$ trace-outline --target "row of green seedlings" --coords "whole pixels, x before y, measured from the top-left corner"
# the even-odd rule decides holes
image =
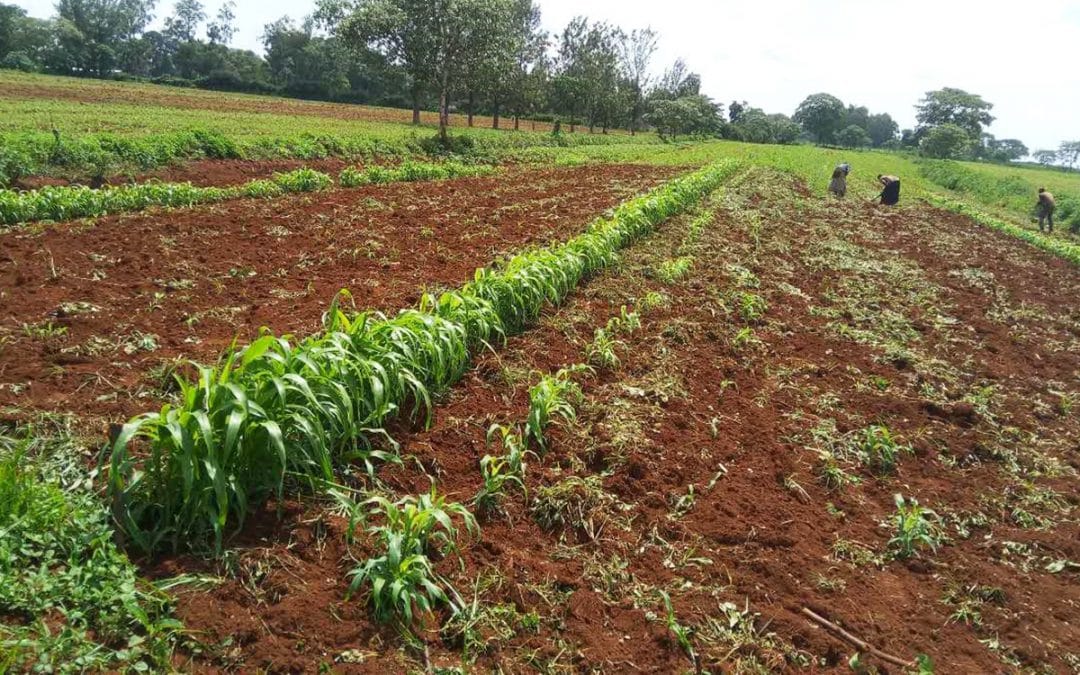
[[[136,416],[120,430],[109,455],[108,490],[117,524],[137,547],[148,552],[167,547],[198,545],[212,536],[214,549],[220,552],[225,535],[241,527],[250,510],[272,496],[280,499],[286,491],[325,491],[342,467],[367,466],[393,452],[385,449],[383,425],[392,417],[430,421],[433,394],[444,391],[464,373],[474,352],[534,324],[545,305],[558,303],[586,277],[614,263],[617,252],[670,217],[691,207],[735,172],[739,164],[731,159],[683,176],[619,206],[611,216],[594,221],[583,234],[552,247],[528,251],[477,272],[463,288],[436,296],[425,294],[417,308],[404,310],[391,318],[377,313],[345,314],[340,304],[349,294],[338,295],[324,318],[324,331],[299,341],[267,333],[241,350],[230,350],[217,367],[199,367],[196,381],[180,380],[178,400],[155,412]]]
[[[1013,224],[990,216],[960,201],[929,194],[924,198],[932,205],[970,218],[981,225],[985,226],[1021,240],[1035,247],[1059,257],[1076,265],[1080,265],[1080,245]]]
[[[333,493],[349,516],[347,540],[354,543],[357,526],[361,524],[376,546],[375,554],[356,565],[349,574],[351,578],[347,598],[363,592],[375,618],[381,622],[391,622],[410,630],[417,616],[445,606],[455,615],[463,608],[460,596],[449,582],[435,571],[434,562],[457,551],[458,530],[453,523],[455,519],[463,523],[467,533],[475,537],[479,531],[476,518],[466,505],[448,502],[433,487],[428,494],[392,502],[381,495],[358,502],[337,489]],[[531,444],[542,454],[547,448],[546,429],[557,417],[572,422],[582,395],[580,387],[571,376],[590,370],[587,366],[576,365],[542,377],[529,391],[530,409],[524,428],[493,424],[487,434],[488,448],[502,445],[505,455],[486,454],[480,462],[483,485],[471,502],[478,512],[491,516],[501,511],[501,503],[509,489],[516,488],[525,493],[525,463],[528,455],[536,456]]]
[[[97,189],[84,186],[50,186],[31,191],[0,190],[0,223],[9,224],[45,220],[57,221],[139,210],[153,206],[174,207],[188,207],[246,197],[268,199],[291,193],[320,191],[332,187],[333,181],[330,175],[308,168],[304,168],[284,173],[275,173],[271,179],[257,179],[241,185],[225,187],[199,187],[188,183],[149,183],[134,185],[107,186]],[[338,176],[338,183],[343,189],[385,183],[444,179],[488,175],[495,171],[494,167],[486,165],[470,165],[457,162],[431,163],[404,162],[396,167],[371,166],[361,170],[350,167],[343,169]]]

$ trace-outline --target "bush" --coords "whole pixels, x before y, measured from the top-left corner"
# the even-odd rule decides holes
[[[7,54],[0,62],[0,69],[18,70],[24,72],[36,72],[41,69],[39,64],[24,51],[14,51]]]

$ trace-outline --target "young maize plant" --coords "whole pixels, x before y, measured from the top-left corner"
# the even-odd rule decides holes
[[[351,598],[366,585],[370,587],[369,601],[379,622],[397,620],[406,628],[412,627],[415,609],[425,613],[440,604],[449,604],[454,610],[462,604],[452,599],[444,588],[450,586],[435,573],[430,557],[432,553],[447,554],[455,551],[458,532],[452,520],[455,516],[461,519],[470,535],[479,532],[475,519],[465,506],[457,503],[448,503],[436,491],[433,485],[429,494],[404,498],[396,503],[379,496],[370,498],[365,503],[371,510],[370,517],[382,520],[382,524],[368,528],[368,532],[378,540],[381,551],[350,572],[352,580],[345,599]],[[450,592],[457,597],[451,587]]]
[[[576,418],[576,406],[580,405],[583,395],[579,384],[570,378],[575,374],[592,372],[592,368],[583,364],[577,364],[568,368],[561,369],[553,376],[545,374],[529,391],[530,407],[525,430],[525,438],[534,440],[541,450],[547,449],[544,432],[555,416],[559,416],[569,423]]]
[[[897,512],[890,520],[896,532],[887,544],[896,558],[903,559],[908,558],[915,554],[920,547],[930,547],[933,552],[944,542],[944,534],[937,523],[937,513],[919,505],[918,501],[913,498],[906,499],[898,492],[894,496]]]
[[[111,451],[108,489],[117,523],[136,545],[149,552],[164,546],[199,545],[210,535],[218,552],[227,533],[240,527],[250,509],[271,496],[281,497],[286,488],[326,491],[340,467],[389,456],[379,445],[385,422],[394,415],[430,421],[433,394],[445,390],[465,372],[473,352],[535,322],[545,304],[558,303],[583,279],[611,264],[617,251],[652,230],[659,223],[694,204],[739,169],[739,162],[726,160],[673,181],[618,207],[611,216],[593,222],[583,234],[551,248],[532,250],[476,272],[474,279],[459,290],[424,296],[418,307],[390,317],[371,313],[348,315],[333,301],[322,332],[302,340],[266,334],[244,348],[227,355],[216,368],[200,368],[196,382],[180,382],[180,401],[131,420],[116,438]]]

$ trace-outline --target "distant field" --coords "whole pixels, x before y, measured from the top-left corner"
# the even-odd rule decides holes
[[[427,113],[420,127],[410,125],[411,111],[205,91],[136,83],[101,81],[0,71],[0,184],[31,175],[111,175],[125,171],[150,169],[177,160],[208,158],[312,158],[332,156],[388,155],[399,156],[430,153],[435,114]],[[476,117],[474,128],[457,130],[455,150],[478,154],[530,146],[626,143],[658,143],[654,134],[637,134],[568,132],[553,137],[546,125],[524,122],[521,131],[512,131],[512,119],[505,119],[503,130],[490,129],[490,118]],[[452,126],[465,127],[465,117],[458,115],[451,119]]]
[[[0,72],[0,100],[4,101],[5,118],[0,121],[0,130],[30,130],[51,131],[54,121],[74,131],[80,128],[85,134],[104,131],[151,132],[175,128],[175,117],[163,117],[155,121],[140,118],[136,126],[129,112],[118,117],[100,115],[106,111],[125,110],[130,107],[201,111],[197,118],[206,121],[206,112],[260,114],[324,118],[342,121],[411,124],[412,112],[405,109],[303,100],[270,96],[223,92],[132,82],[109,81],[31,74],[4,70]],[[551,132],[551,123],[522,120],[521,131]],[[478,131],[491,128],[492,117],[475,115],[473,128]],[[434,126],[438,123],[437,112],[422,111],[421,120],[423,125]],[[453,113],[450,126],[467,127],[467,116]],[[505,115],[500,124],[502,130],[512,130],[513,118]],[[224,121],[234,116],[213,115],[214,120]],[[89,104],[72,107],[64,102]],[[587,129],[578,126],[578,133],[587,133]],[[626,132],[611,130],[613,136]],[[39,106],[46,99],[51,105]],[[189,118],[185,113],[179,113],[182,119]],[[149,120],[149,128],[141,125]]]

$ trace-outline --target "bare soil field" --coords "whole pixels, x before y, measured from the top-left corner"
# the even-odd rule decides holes
[[[710,200],[704,216],[679,218],[628,251],[616,271],[593,280],[536,328],[484,357],[439,407],[431,429],[394,429],[405,465],[382,467],[379,487],[396,494],[423,494],[436,479],[441,494],[465,503],[481,488],[480,457],[500,450],[484,439],[491,424],[520,425],[529,413],[529,389],[541,374],[592,361],[594,372],[573,375],[583,389],[575,419],[560,422],[529,463],[524,490],[512,490],[480,519],[480,534],[437,563],[466,606],[463,617],[441,630],[430,621],[411,639],[372,622],[361,597],[346,600],[347,572],[371,552],[367,540],[345,544],[346,522],[325,502],[290,503],[251,520],[225,564],[179,555],[145,563],[155,578],[190,572],[223,575],[210,589],[180,592],[178,614],[202,646],[176,656],[181,669],[287,672],[400,672],[465,666],[507,672],[847,671],[855,646],[806,616],[806,608],[905,663],[927,654],[941,673],[1067,672],[1080,666],[1080,532],[1075,474],[1080,466],[1080,304],[1080,270],[956,216],[915,203],[895,209],[816,199],[786,175],[758,168],[741,175]],[[921,505],[926,538],[903,543],[895,494]],[[304,327],[316,317],[286,302],[242,322],[288,312],[278,325]],[[395,286],[357,301],[379,307],[406,300],[411,292]],[[393,274],[412,289],[439,276]],[[906,670],[864,654],[861,661],[888,673]]]
[[[423,290],[458,285],[498,255],[572,236],[605,210],[674,174],[672,169],[635,166],[592,166],[534,171],[515,169],[487,178],[386,185],[289,196],[272,200],[243,200],[176,210],[157,210],[7,231],[0,235],[0,405],[16,420],[37,411],[76,413],[87,420],[118,422],[157,405],[180,358],[212,362],[233,340],[250,341],[263,325],[278,333],[306,334],[317,329],[321,315],[339,289],[349,288],[356,307],[391,312],[415,302]]]

